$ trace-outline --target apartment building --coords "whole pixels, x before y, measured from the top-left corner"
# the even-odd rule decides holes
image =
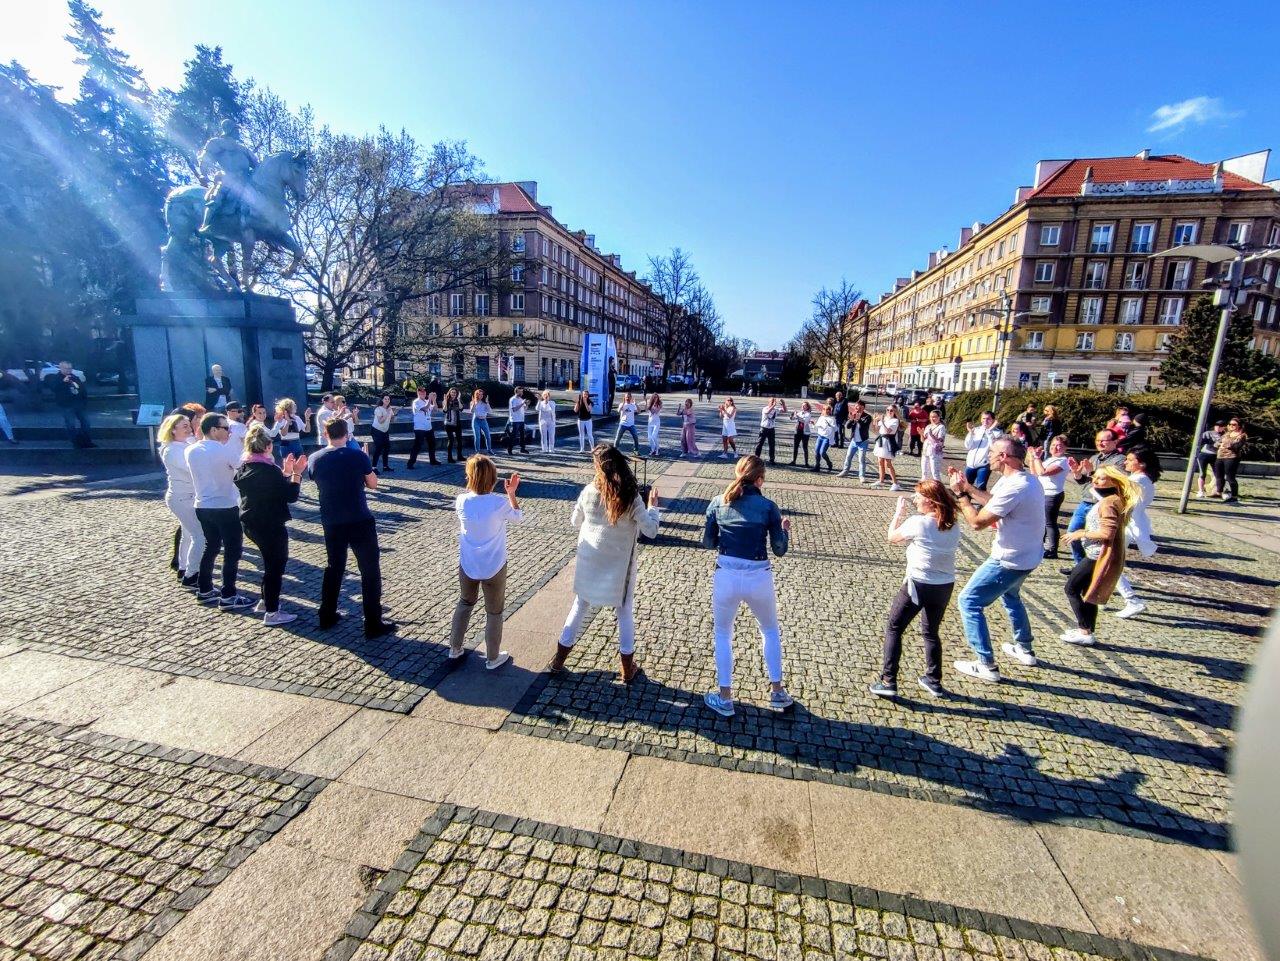
[[[1266,181],[1268,150],[1206,165],[1177,155],[1154,155],[1145,150],[1135,156],[1040,161],[1032,185],[1017,188],[1013,204],[995,220],[962,228],[956,249],[930,252],[924,267],[902,277],[856,322],[865,324],[869,335],[860,380],[960,390],[991,386],[999,376],[1001,385],[1036,389],[1065,386],[1127,392],[1158,385],[1159,363],[1188,306],[1217,268],[1189,257],[1151,255],[1168,249],[1205,243],[1280,244],[1280,181]],[[1254,278],[1242,307],[1255,321],[1255,347],[1273,354],[1280,351],[1277,280],[1280,261],[1262,261],[1247,265],[1246,276]],[[1001,331],[1007,322],[1012,333],[1001,351]]]

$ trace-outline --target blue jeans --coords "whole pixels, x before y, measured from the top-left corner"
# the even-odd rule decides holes
[[[859,480],[864,479],[867,453],[870,448],[870,441],[850,441],[843,463],[843,470],[847,472],[850,468],[852,460],[857,456],[858,476]]]
[[[825,437],[818,437],[816,442],[815,453],[814,471],[820,471],[824,459],[828,468],[833,470],[834,466],[827,452],[831,446],[831,442]]]
[[[1030,654],[1033,649],[1032,630],[1026,610],[1020,597],[1020,587],[1032,570],[1016,570],[1003,567],[997,561],[989,559],[976,569],[959,596],[958,605],[966,639],[980,661],[989,666],[994,664],[994,656],[984,609],[999,598],[1011,622],[1015,643]]]
[[[639,453],[639,444],[637,431],[634,425],[620,425],[618,427],[615,435],[614,446],[620,448],[620,441],[624,434],[629,432],[633,440],[635,451]]]
[[[63,420],[71,442],[75,447],[87,446],[90,440],[90,428],[84,407],[63,407],[62,412]]]
[[[1093,504],[1083,500],[1077,506],[1067,527],[1068,533],[1084,529],[1087,515]],[[1072,541],[1070,547],[1073,559],[1078,563],[1085,558],[1084,544],[1079,541]]]
[[[481,436],[484,440],[483,449],[487,450],[489,453],[493,453],[492,445],[491,434],[488,422],[484,419],[473,419],[472,425],[476,451],[478,452],[482,451]]]
[[[986,490],[990,473],[990,466],[985,464],[977,468],[971,467],[965,467],[965,478],[968,483],[981,490]]]

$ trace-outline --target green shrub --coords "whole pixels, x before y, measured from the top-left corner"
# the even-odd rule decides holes
[[[1197,388],[1178,388],[1125,395],[1078,389],[1002,391],[996,419],[1003,427],[1013,422],[1029,403],[1035,403],[1038,415],[1046,405],[1056,406],[1060,421],[1072,447],[1091,448],[1093,434],[1111,419],[1118,404],[1129,407],[1131,413],[1145,412],[1148,417],[1148,438],[1156,451],[1185,457],[1189,449],[1202,395]],[[1237,416],[1243,421],[1250,440],[1245,453],[1246,459],[1280,461],[1280,403],[1267,398],[1268,384],[1246,391],[1246,385],[1231,383],[1229,392],[1216,393],[1209,421]],[[947,423],[950,433],[963,434],[965,421],[977,422],[980,414],[991,406],[991,391],[969,391],[960,394],[947,405]]]

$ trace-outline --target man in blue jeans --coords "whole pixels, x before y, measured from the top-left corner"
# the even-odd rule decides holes
[[[954,661],[957,672],[993,683],[1001,679],[995,660],[984,609],[999,599],[1013,627],[1014,642],[1002,644],[1003,653],[1026,666],[1036,666],[1031,625],[1020,595],[1021,584],[1043,559],[1043,539],[1045,523],[1043,490],[1037,479],[1025,470],[1026,447],[1019,441],[1003,435],[990,442],[988,452],[990,476],[998,478],[990,491],[980,490],[955,468],[948,469],[950,483],[965,519],[974,530],[996,528],[989,559],[977,568],[960,594],[958,600],[965,636],[977,659]]]
[[[1103,428],[1095,435],[1095,446],[1097,453],[1092,457],[1076,463],[1072,458],[1069,462],[1072,478],[1083,487],[1081,501],[1077,506],[1067,527],[1067,532],[1073,532],[1084,528],[1088,512],[1099,499],[1090,481],[1095,469],[1109,465],[1123,469],[1125,456],[1118,448],[1118,438],[1112,430]],[[1085,556],[1083,542],[1079,540],[1071,540],[1070,546],[1074,562],[1078,564]]]

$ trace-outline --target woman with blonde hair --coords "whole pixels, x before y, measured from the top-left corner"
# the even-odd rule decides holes
[[[494,671],[510,661],[510,654],[501,650],[505,596],[507,552],[506,529],[508,523],[521,521],[523,517],[516,496],[521,477],[515,472],[504,482],[504,494],[493,492],[499,478],[493,459],[478,453],[466,460],[465,473],[466,490],[455,499],[455,511],[459,519],[459,566],[460,598],[452,617],[449,658],[452,665],[460,665],[466,652],[463,646],[464,638],[475,604],[483,591],[486,616],[485,632],[486,668]]]
[[[540,443],[540,451],[545,452],[554,452],[556,439],[556,405],[550,390],[543,390],[539,400],[536,405],[537,421]]]
[[[1126,554],[1126,527],[1141,498],[1140,489],[1123,470],[1111,465],[1105,465],[1093,471],[1092,486],[1098,498],[1086,515],[1084,528],[1064,534],[1063,543],[1083,542],[1085,555],[1068,576],[1064,589],[1076,617],[1077,627],[1060,636],[1065,643],[1087,646],[1096,644],[1095,633],[1098,608],[1109,600],[1123,573]]]
[[[680,412],[681,422],[681,447],[682,455],[696,456],[700,453],[696,439],[696,414],[692,399],[686,399]]]
[[[279,604],[284,570],[290,553],[287,523],[291,518],[288,505],[296,502],[299,495],[301,476],[307,465],[307,456],[288,453],[283,457],[283,467],[277,467],[272,456],[272,436],[262,424],[250,425],[244,441],[244,461],[232,477],[240,496],[240,521],[244,533],[259,549],[262,562],[262,598],[254,613],[264,614],[264,624],[269,627],[284,625],[297,619],[297,615],[280,611]]]
[[[622,683],[630,684],[640,669],[634,660],[635,626],[633,609],[637,575],[637,536],[655,537],[659,527],[658,494],[652,489],[646,506],[626,457],[615,447],[602,444],[593,449],[595,478],[583,489],[572,511],[571,522],[579,532],[574,584],[575,600],[567,617],[549,670],[554,673],[562,670],[591,607],[606,606],[616,608],[619,630],[619,649]]]
[[[295,402],[289,398],[283,398],[276,401],[273,425],[266,429],[268,436],[279,443],[272,446],[280,457],[290,454],[301,457],[303,451],[300,434],[310,430],[311,418],[311,409],[307,408],[303,417],[298,416]]]
[[[486,392],[478,387],[473,393],[471,403],[468,409],[472,415],[472,423],[473,437],[477,454],[483,449],[492,456],[493,452],[491,432],[488,419],[492,409],[486,398]],[[483,446],[481,442],[482,436],[484,440]]]
[[[193,589],[197,588],[199,563],[205,547],[205,536],[195,512],[195,496],[193,480],[185,459],[186,446],[193,440],[192,422],[184,412],[174,412],[162,421],[158,433],[160,455],[167,477],[165,504],[180,524],[176,557],[178,577],[183,587]]]
[[[732,641],[734,621],[741,604],[746,603],[758,622],[763,642],[764,661],[771,686],[770,708],[784,711],[794,703],[783,685],[781,636],[772,568],[768,556],[768,547],[779,557],[785,554],[789,545],[790,520],[783,518],[777,505],[763,495],[765,463],[752,453],[735,464],[735,477],[723,494],[715,496],[706,510],[702,545],[718,550],[713,586],[713,626],[718,689],[705,694],[704,703],[717,714],[730,718],[735,712],[732,689],[733,669]]]

